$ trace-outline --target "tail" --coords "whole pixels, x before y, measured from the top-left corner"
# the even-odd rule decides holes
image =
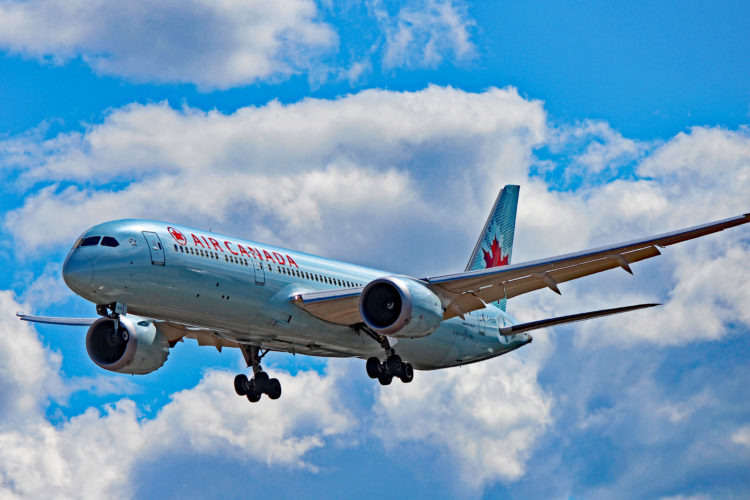
[[[499,194],[486,222],[467,265],[466,271],[496,267],[510,264],[513,243],[519,191],[520,187],[516,185],[506,185]],[[504,312],[506,308],[506,298],[498,300],[497,304]]]

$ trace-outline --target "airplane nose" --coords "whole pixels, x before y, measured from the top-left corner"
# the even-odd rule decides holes
[[[93,281],[93,265],[90,259],[81,252],[76,250],[71,253],[63,264],[62,273],[65,283],[74,291],[78,291],[86,288]]]

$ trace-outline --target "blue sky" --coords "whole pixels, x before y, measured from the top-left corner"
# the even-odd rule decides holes
[[[413,384],[381,388],[366,377],[363,362],[269,355],[269,368],[285,383],[283,399],[251,406],[232,393],[231,376],[243,367],[238,353],[201,348],[190,341],[176,346],[163,368],[142,378],[105,373],[88,360],[81,330],[19,324],[16,309],[50,315],[91,316],[94,308],[65,288],[58,273],[62,259],[78,234],[98,221],[151,216],[418,276],[462,270],[497,190],[508,182],[522,184],[514,261],[519,262],[735,215],[750,210],[750,64],[746,53],[750,9],[746,2],[634,2],[610,5],[595,2],[329,1],[120,3],[0,0],[0,168],[2,172],[0,275],[0,489],[4,496],[124,497],[287,495],[380,497],[388,484],[400,498],[745,498],[750,492],[750,406],[747,402],[750,314],[750,230],[740,228],[666,250],[663,257],[634,266],[635,277],[614,271],[562,286],[562,297],[542,291],[510,301],[510,312],[522,320],[655,300],[665,306],[623,317],[537,332],[534,343],[511,355],[461,369],[417,373]]]

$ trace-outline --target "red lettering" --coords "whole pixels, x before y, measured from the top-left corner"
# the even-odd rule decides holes
[[[240,254],[247,256],[249,258],[251,258],[249,254],[244,248],[241,244],[237,244]]]
[[[293,265],[298,268],[300,268],[299,267],[296,262],[292,259],[292,257],[287,254],[286,253],[286,257],[289,265]]]
[[[213,239],[215,238],[207,238],[210,240],[213,245],[214,248],[219,251],[224,252],[224,251],[220,246],[217,240]]]
[[[191,234],[193,238],[195,246],[199,246],[203,247],[204,246],[202,242],[192,233]]]
[[[205,246],[208,248],[210,248],[210,244],[209,243],[206,239],[205,236],[201,236],[201,237],[205,243]]]
[[[283,257],[278,253],[277,252],[273,252],[274,257],[275,257],[277,262],[282,265],[285,265],[285,261]]]
[[[252,247],[249,247],[250,250],[254,256],[260,260],[263,260],[263,258],[259,251]]]
[[[274,259],[272,255],[270,255],[264,248],[263,252],[265,256],[267,261],[275,262],[274,261]]]
[[[230,244],[232,244],[228,241],[224,241],[224,243],[227,249],[234,255],[239,255],[239,254],[231,249]]]

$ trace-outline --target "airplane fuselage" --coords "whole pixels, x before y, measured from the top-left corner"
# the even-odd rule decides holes
[[[75,293],[96,304],[125,303],[129,314],[178,323],[210,331],[226,340],[286,352],[322,356],[365,358],[384,355],[380,344],[357,329],[324,321],[297,307],[291,299],[297,294],[321,290],[363,287],[372,280],[394,274],[388,272],[168,223],[148,220],[120,220],[93,226],[82,235],[68,255],[63,267],[64,280]],[[498,335],[498,328],[514,324],[511,317],[495,306],[489,304],[485,309],[443,321],[436,331],[425,337],[413,339],[390,339],[391,346],[417,369],[433,369],[458,365],[493,357],[520,347],[531,341],[529,334]]]

